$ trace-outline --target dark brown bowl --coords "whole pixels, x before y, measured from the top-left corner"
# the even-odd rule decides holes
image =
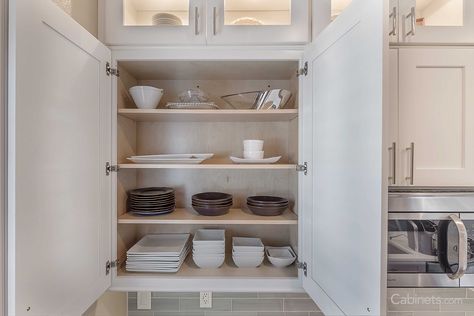
[[[248,207],[253,214],[261,216],[277,216],[283,214],[285,210],[289,209],[288,208],[287,206],[281,207],[258,207],[250,205],[248,205]]]
[[[283,197],[269,196],[252,196],[247,198],[247,202],[262,203],[270,203],[277,204],[284,203],[288,203],[288,199],[282,198]]]
[[[230,206],[222,207],[202,207],[193,205],[193,209],[198,213],[201,215],[206,216],[217,216],[224,215],[228,213],[230,209]]]
[[[197,203],[193,202],[192,205],[193,206],[201,207],[212,208],[217,208],[232,207],[233,203],[232,202],[224,204],[215,205],[215,204]]]
[[[227,202],[232,201],[232,195],[226,193],[214,192],[206,192],[202,193],[196,194],[192,196],[192,200],[194,201],[206,203],[223,203]]]
[[[259,207],[281,207],[288,206],[289,204],[289,202],[283,203],[261,203],[248,201],[247,204]]]

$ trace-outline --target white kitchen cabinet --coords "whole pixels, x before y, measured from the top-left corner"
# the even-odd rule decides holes
[[[93,38],[48,0],[18,0],[16,12],[17,53],[10,60],[17,69],[9,87],[16,99],[10,99],[10,115],[9,182],[17,184],[9,187],[9,238],[16,238],[16,246],[9,249],[9,270],[17,272],[10,280],[10,313],[17,315],[79,315],[106,289],[118,291],[307,291],[324,312],[331,315],[379,315],[385,313],[385,272],[387,159],[383,118],[386,114],[384,95],[385,53],[389,39],[383,32],[383,3],[377,0],[357,0],[305,50],[258,47],[207,49],[179,48],[124,48],[114,51],[112,59],[108,49]],[[259,236],[268,245],[292,245],[298,254],[299,265],[278,269],[267,263],[256,269],[238,269],[229,260],[218,270],[198,270],[189,258],[177,274],[130,273],[123,266],[126,250],[148,233],[192,232],[201,227],[224,227],[230,236]],[[196,86],[208,91],[212,100],[224,107],[219,96],[232,92],[280,87],[291,90],[295,96],[287,109],[273,112],[226,109],[215,111],[181,111],[164,109],[163,105],[174,98],[179,91]],[[128,216],[125,205],[127,189],[152,185],[176,187],[178,209],[169,215],[143,218]],[[219,219],[198,216],[190,210],[190,196],[198,191],[217,189],[235,194],[234,210]],[[214,159],[203,165],[132,165],[125,160],[129,155],[175,151],[209,151],[217,153]],[[241,140],[250,137],[264,138],[268,154],[282,154],[282,162],[274,165],[232,165],[227,157],[241,152]],[[286,196],[292,201],[290,210],[278,217],[260,218],[247,213],[243,200],[250,194],[276,194]],[[158,110],[135,109],[126,90],[137,83],[162,87],[166,91]]]
[[[106,44],[123,46],[138,45],[204,45],[208,44],[229,45],[264,45],[303,44],[309,42],[310,32],[310,17],[309,10],[310,6],[308,0],[267,0],[263,1],[219,0],[183,0],[175,1],[165,0],[151,1],[129,0],[105,0],[101,12],[103,30],[102,37]],[[163,25],[154,18],[158,14],[173,15],[180,25]],[[163,19],[161,23],[176,23],[169,20]]]
[[[453,185],[451,186],[474,185],[474,91],[470,87],[474,86],[474,49],[468,48],[408,48],[399,50],[399,154],[401,165],[398,184],[407,185],[434,186]]]
[[[474,43],[474,1],[468,0],[399,0],[399,8],[398,13],[399,23],[399,43]]]
[[[399,53],[397,48],[391,48],[389,55],[389,98],[389,146],[388,150],[389,156],[388,160],[389,162],[389,173],[388,175],[389,185],[395,185],[400,184],[400,177],[403,175],[400,173],[401,167],[400,163],[399,142],[399,109],[398,105],[399,94],[398,83],[399,85],[398,74],[398,61]]]

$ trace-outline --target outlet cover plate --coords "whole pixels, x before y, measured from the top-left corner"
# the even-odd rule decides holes
[[[137,292],[137,309],[140,310],[151,310],[151,292]]]
[[[212,308],[212,292],[200,292],[200,308]]]

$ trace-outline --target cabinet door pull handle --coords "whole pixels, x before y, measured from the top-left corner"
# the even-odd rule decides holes
[[[397,23],[398,19],[397,14],[397,7],[393,7],[393,9],[389,16],[392,20],[392,29],[390,33],[388,34],[391,36],[396,36],[397,34],[397,30],[398,28]]]
[[[195,26],[194,24],[195,30],[195,35],[199,35],[199,17],[200,19],[199,12],[199,8],[197,7],[196,6],[194,11],[195,17]]]
[[[217,35],[217,7],[213,7],[213,34],[214,36]]]
[[[405,178],[405,179],[410,181],[410,185],[413,185],[414,183],[414,168],[415,150],[415,145],[413,142],[409,145],[411,146],[406,148],[406,150],[410,152],[410,167],[409,176]]]
[[[468,267],[468,260],[467,256],[468,250],[468,236],[466,228],[462,220],[455,214],[451,214],[449,217],[454,223],[458,231],[458,270],[454,273],[448,276],[449,278],[454,280],[459,279],[464,275]]]
[[[390,184],[395,185],[396,185],[396,144],[394,141],[389,149],[392,153],[391,162],[391,176],[389,176]]]
[[[405,36],[415,36],[416,28],[416,14],[415,7],[413,7],[412,6],[411,11],[406,17],[407,19],[410,18],[411,30],[405,34],[407,35]]]

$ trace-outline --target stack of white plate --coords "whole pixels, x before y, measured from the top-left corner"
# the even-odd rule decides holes
[[[147,235],[144,237],[127,252],[126,270],[133,272],[164,272],[168,273],[177,272],[183,263],[190,250],[190,234],[158,234],[154,235]]]
[[[199,229],[195,234],[193,241],[193,259],[196,265],[201,268],[218,268],[224,263],[225,259],[225,230],[211,229]]]
[[[233,243],[232,241],[233,248],[232,255],[234,263],[240,268],[254,268],[260,266],[264,259],[264,245],[260,238],[255,238],[233,237]]]
[[[152,18],[152,24],[156,26],[158,25],[162,25],[177,26],[182,25],[182,23],[181,19],[177,16],[172,14],[166,13],[156,13]]]

